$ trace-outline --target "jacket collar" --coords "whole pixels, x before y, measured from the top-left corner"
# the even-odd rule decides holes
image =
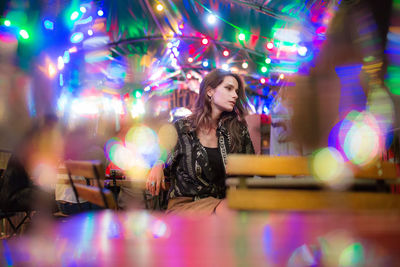
[[[185,119],[180,122],[180,126],[182,133],[189,134],[195,134],[195,130],[196,130],[192,125],[188,119]],[[217,126],[217,132],[218,132],[226,136],[228,136],[228,131],[221,119]]]

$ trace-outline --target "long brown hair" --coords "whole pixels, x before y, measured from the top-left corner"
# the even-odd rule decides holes
[[[214,89],[221,84],[226,76],[232,76],[238,81],[238,98],[233,110],[230,112],[222,112],[220,119],[231,135],[231,152],[236,152],[241,146],[241,139],[240,137],[241,125],[247,125],[244,117],[247,115],[247,111],[249,107],[242,80],[239,75],[219,69],[214,69],[205,76],[200,85],[199,93],[193,110],[193,114],[189,117],[192,123],[192,127],[196,129],[196,131],[200,129],[211,129],[212,125],[211,112],[212,111],[211,104],[211,100],[207,94],[207,90],[210,88]]]

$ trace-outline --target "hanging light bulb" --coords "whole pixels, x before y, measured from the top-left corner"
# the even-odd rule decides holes
[[[203,38],[202,40],[202,44],[205,45],[206,45],[210,42],[209,41],[207,38]]]
[[[207,17],[207,22],[211,25],[215,24],[216,20],[216,16],[212,14],[209,14]]]
[[[162,4],[157,4],[156,8],[158,12],[159,10],[159,12],[163,11],[164,8]]]

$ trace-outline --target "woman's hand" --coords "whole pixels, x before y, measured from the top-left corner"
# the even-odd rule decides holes
[[[146,185],[146,190],[147,190],[154,196],[159,194],[161,188],[165,190],[166,190],[166,186],[165,181],[163,169],[163,163],[159,163],[154,165],[149,174],[147,178]]]

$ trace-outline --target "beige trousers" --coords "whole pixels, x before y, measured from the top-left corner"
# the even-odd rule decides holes
[[[165,213],[172,214],[198,215],[211,215],[215,213],[217,206],[221,203],[222,199],[219,199],[212,197],[203,198],[195,201],[190,197],[176,197],[178,198],[169,199],[168,203],[168,207]]]

